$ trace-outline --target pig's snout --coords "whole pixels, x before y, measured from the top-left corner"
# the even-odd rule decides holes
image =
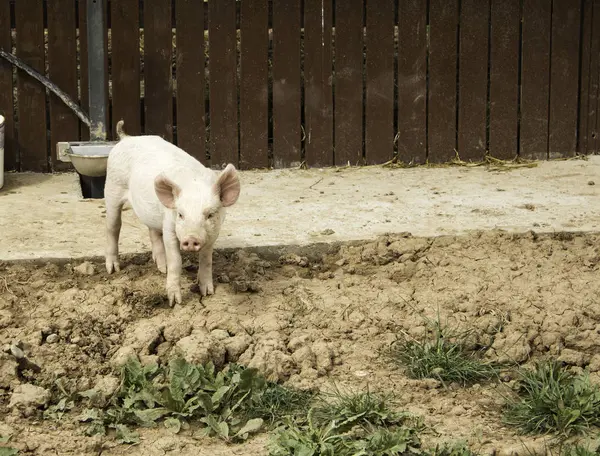
[[[186,251],[199,252],[202,246],[202,242],[196,237],[192,236],[188,236],[182,240],[180,245],[182,250]]]

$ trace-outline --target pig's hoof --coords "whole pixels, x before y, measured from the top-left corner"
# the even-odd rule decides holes
[[[158,269],[161,273],[166,274],[167,270],[166,260],[164,256],[165,255],[161,256],[157,256],[155,259],[155,265],[156,263]]]
[[[200,283],[199,281],[199,289],[201,296],[205,296],[214,294],[214,287],[212,282],[208,283]]]
[[[180,287],[174,288],[174,287],[167,290],[168,298],[170,307],[172,307],[176,304],[181,304],[182,300],[181,292]]]
[[[119,262],[117,258],[108,258],[107,256],[106,263],[106,269],[108,273],[108,274],[112,274],[114,272],[120,272],[120,267]]]

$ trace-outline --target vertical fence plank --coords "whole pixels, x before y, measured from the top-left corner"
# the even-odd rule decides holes
[[[517,155],[518,103],[518,79],[520,11],[520,0],[491,0],[490,73],[490,114],[489,151],[492,156],[502,159],[511,159]]]
[[[212,166],[219,167],[226,163],[232,163],[237,166],[239,159],[238,150],[236,68],[236,7],[235,0],[209,0],[209,41],[210,57],[209,61],[210,95],[210,154]]]
[[[577,151],[581,154],[587,154],[588,146],[588,128],[587,117],[589,109],[589,102],[590,74],[591,76],[590,66],[591,54],[590,54],[592,31],[592,24],[593,12],[592,10],[593,0],[583,0],[582,4],[583,8],[582,14],[581,53],[581,64],[579,94],[580,103],[579,107],[578,124],[578,136]]]
[[[177,87],[177,138],[178,146],[202,162],[206,163],[205,142],[205,73],[204,34],[204,3],[196,0],[177,0],[176,7],[176,25],[177,29],[176,38],[176,53],[177,63],[176,67]]]
[[[111,62],[112,97],[112,125],[113,137],[116,138],[116,123],[124,119],[126,132],[131,135],[141,135],[140,79],[140,67],[139,0],[112,0],[111,5],[111,43],[112,47]]]
[[[587,125],[588,145],[588,153],[598,153],[599,149],[598,144],[598,133],[599,133],[597,120],[598,116],[598,106],[600,83],[600,0],[593,0],[592,9],[592,32],[590,47],[590,61],[589,94],[588,110],[586,118]]]
[[[240,24],[241,44],[240,117],[240,167],[244,169],[253,168],[265,168],[269,166],[268,155],[268,48],[269,43],[268,30],[268,0],[242,0]]]
[[[480,161],[484,158],[486,150],[487,94],[488,72],[489,14],[489,3],[478,0],[462,0],[460,18],[459,79],[459,92],[458,101],[459,105],[458,120],[458,152],[461,159],[467,161]]]
[[[73,0],[54,0],[48,3],[47,11],[48,21],[48,44],[49,78],[59,87],[75,100],[77,100],[77,75],[76,20]],[[69,108],[54,94],[50,94],[51,163],[53,171],[66,169],[69,165],[58,160],[56,152],[56,144],[60,141],[76,141],[79,137],[79,121],[73,111]]]
[[[336,11],[335,42],[335,70],[336,74],[335,97],[335,165],[342,166],[347,164],[356,165],[362,163],[363,136],[362,117],[363,109],[363,0],[345,0],[335,2]]]
[[[299,165],[301,161],[301,74],[300,70],[301,54],[301,0],[278,0],[273,3],[273,134],[273,167],[280,168]]]
[[[521,107],[520,156],[530,159],[547,159],[548,141],[549,86],[550,80],[550,35],[552,0],[524,0],[523,7],[522,46],[521,89]]]
[[[22,71],[18,72],[18,120],[20,151],[20,171],[48,172],[46,108],[46,96],[44,86],[36,80]],[[42,74],[45,74],[43,4],[36,0],[20,0],[15,4],[17,41],[17,57]]]
[[[581,17],[581,0],[558,0],[553,2],[552,19],[551,74],[550,84],[549,157],[554,158],[575,155],[577,142],[577,126],[578,104],[580,27]]]
[[[17,170],[18,166],[18,150],[14,135],[13,96],[13,72],[12,65],[3,59],[0,59],[0,114],[5,118],[4,135],[4,169],[7,171]],[[9,0],[0,0],[0,47],[8,52],[12,52],[10,15],[10,4]]]
[[[305,160],[307,165],[316,167],[333,165],[333,151],[332,66],[331,43],[332,21],[332,0],[305,0],[304,7],[304,66],[305,88]]]
[[[425,163],[427,158],[427,120],[426,116],[427,86],[427,0],[400,0],[399,4],[398,49],[398,157],[402,162],[420,164]]]
[[[428,162],[447,162],[455,157],[456,123],[456,84],[457,50],[458,0],[430,0],[430,12],[429,97],[428,142],[429,146],[428,155]]]
[[[172,69],[172,38],[171,15],[171,0],[155,0],[144,3],[144,72],[145,134],[158,135],[169,141],[172,141],[173,112]]]
[[[366,24],[367,28],[366,41],[366,76],[365,153],[367,164],[379,164],[391,160],[393,156],[394,132],[394,0],[368,0],[366,11]]]

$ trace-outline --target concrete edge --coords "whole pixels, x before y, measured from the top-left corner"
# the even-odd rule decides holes
[[[288,244],[284,245],[215,248],[215,254],[227,257],[239,251],[256,254],[267,261],[278,261],[282,255],[294,254],[307,258],[312,262],[318,261],[324,255],[337,254],[342,246],[359,246],[389,236],[399,238],[432,239],[479,237],[486,233],[512,236],[515,240],[530,236],[536,239],[547,239],[570,240],[574,238],[600,233],[600,231],[585,231],[581,230],[563,231],[537,231],[533,230],[519,231],[511,231],[503,229],[492,229],[490,230],[470,230],[462,233],[446,234],[431,236],[413,236],[410,232],[386,233],[369,239],[342,241],[318,242],[313,244],[299,245]],[[0,260],[0,266],[7,265],[41,265],[49,263],[63,265],[70,263],[87,261],[97,264],[104,264],[104,256],[94,255],[92,256],[62,257],[48,257],[29,259]],[[149,262],[151,258],[151,251],[120,254],[120,259],[125,263]],[[182,253],[182,260],[196,261],[196,254]]]

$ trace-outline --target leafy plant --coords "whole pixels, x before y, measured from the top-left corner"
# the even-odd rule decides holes
[[[19,451],[19,450],[16,449],[11,447],[5,446],[0,446],[0,456],[13,456],[18,455]],[[7,444],[10,440],[11,436],[4,436],[0,435],[0,444]]]
[[[515,426],[525,433],[541,433],[556,432],[562,437],[567,437],[584,432],[591,427],[600,425],[600,390],[597,385],[591,385],[588,375],[576,375],[564,368],[558,361],[544,361],[536,364],[533,370],[529,369],[521,369],[518,397],[506,403],[504,419],[507,424]]]
[[[217,371],[212,364],[204,366],[190,364],[182,358],[174,358],[166,369],[155,365],[142,366],[136,359],[130,359],[123,368],[121,386],[106,410],[86,409],[79,420],[90,423],[88,434],[104,434],[107,427],[116,429],[119,439],[128,443],[135,443],[136,437],[125,425],[146,426],[153,426],[160,422],[168,429],[175,433],[189,426],[189,420],[196,419],[205,425],[204,431],[206,435],[215,435],[227,441],[244,439],[261,428],[263,424],[262,418],[244,419],[241,412],[244,404],[265,390],[265,382],[256,369],[247,369],[231,364],[227,370]]]
[[[432,337],[425,337],[420,340],[413,339],[405,336],[392,345],[388,353],[392,360],[404,366],[409,376],[416,379],[431,378],[450,383],[454,382],[465,385],[497,377],[499,370],[499,365],[484,361],[477,357],[477,353],[467,348],[466,341],[470,332],[455,332],[443,326],[439,320],[429,323],[432,328]]]

